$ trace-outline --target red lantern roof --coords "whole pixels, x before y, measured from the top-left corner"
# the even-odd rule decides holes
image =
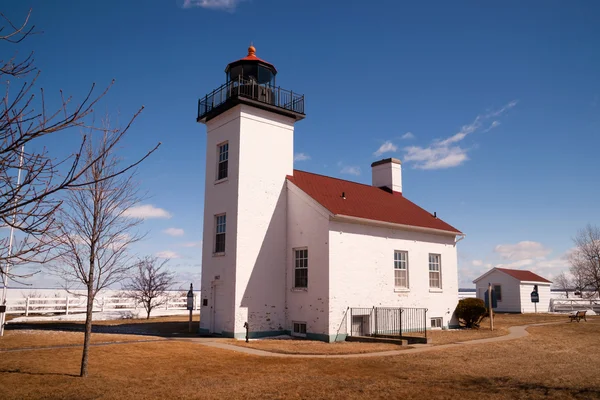
[[[255,62],[260,63],[266,66],[271,69],[274,73],[278,73],[274,65],[264,60],[263,60],[256,56],[256,50],[254,46],[250,45],[248,49],[248,53],[247,56],[231,63],[226,67],[225,72],[228,72],[230,68],[236,64],[244,62]]]

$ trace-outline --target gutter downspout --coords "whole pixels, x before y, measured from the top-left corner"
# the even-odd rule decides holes
[[[460,236],[460,238],[456,240],[455,241],[455,245],[462,240],[465,239],[466,235],[467,234],[461,234],[456,236]]]

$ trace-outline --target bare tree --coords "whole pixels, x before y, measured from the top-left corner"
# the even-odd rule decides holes
[[[19,60],[19,50],[27,37],[34,33],[34,26],[28,27],[31,10],[21,23],[15,25],[7,16],[0,14],[0,43],[8,47],[15,46],[14,54],[0,55],[0,88],[3,93],[0,106],[0,228],[13,227],[27,238],[9,247],[10,237],[0,238],[0,275],[15,279],[23,276],[12,271],[7,274],[7,267],[25,263],[48,261],[48,250],[53,244],[50,239],[55,235],[51,233],[56,213],[62,202],[56,195],[60,190],[85,186],[93,182],[94,174],[88,174],[91,168],[102,160],[103,154],[97,152],[94,157],[81,157],[90,136],[85,134],[70,156],[60,159],[51,156],[46,149],[35,151],[33,145],[46,136],[61,133],[79,134],[80,129],[95,131],[92,113],[94,108],[107,92],[112,84],[98,94],[94,84],[78,104],[61,92],[58,106],[54,109],[48,109],[44,90],[35,91],[36,83],[40,74],[34,63],[33,52]],[[104,152],[111,152],[143,109],[143,106],[118,133],[112,135],[104,147]],[[138,164],[158,147],[157,146],[131,165],[111,172],[115,176]],[[22,181],[18,184],[16,176],[20,169],[22,173]]]
[[[554,278],[554,283],[557,288],[565,292],[567,298],[569,298],[569,290],[572,290],[573,286],[573,285],[570,278],[563,272]]]
[[[168,301],[166,292],[174,282],[174,273],[163,269],[170,260],[166,259],[161,262],[157,257],[148,256],[138,261],[129,282],[125,285],[125,289],[129,291],[129,296],[142,304],[147,314],[147,319],[149,319],[152,310]]]
[[[600,228],[588,224],[585,228],[581,229],[573,240],[576,247],[570,257],[571,266],[570,270],[576,281],[579,287],[577,289],[581,290],[582,295],[584,290],[589,291],[591,295],[600,295]]]
[[[140,201],[137,187],[132,174],[115,174],[119,169],[119,160],[114,153],[112,144],[121,133],[120,129],[110,129],[107,124],[98,141],[90,140],[86,142],[84,155],[85,161],[96,160],[85,172],[83,179],[87,183],[70,189],[58,214],[57,225],[57,235],[52,239],[59,244],[56,248],[56,264],[50,269],[69,284],[68,291],[75,285],[84,285],[87,290],[87,301],[84,344],[80,376],[88,376],[88,352],[92,328],[92,313],[95,296],[100,290],[122,280],[134,265],[128,251],[129,246],[142,238],[135,228],[141,223],[140,219],[128,217],[127,210]]]

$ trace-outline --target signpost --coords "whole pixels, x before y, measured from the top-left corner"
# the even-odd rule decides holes
[[[193,284],[190,284],[190,289],[187,294],[187,308],[189,311],[189,333],[193,332],[192,331],[192,316],[194,305],[194,303]]]
[[[531,302],[534,303],[535,311],[536,314],[537,312],[537,304],[539,301],[539,296],[538,289],[537,285],[534,285],[534,289],[531,293]]]
[[[490,320],[490,328],[492,332],[494,330],[493,317],[493,308],[497,307],[497,302],[494,290],[492,288],[491,283],[488,283],[488,289],[485,293],[485,299],[486,307],[488,308]]]

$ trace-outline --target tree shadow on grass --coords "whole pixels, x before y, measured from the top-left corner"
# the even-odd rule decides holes
[[[554,396],[581,399],[600,398],[600,386],[579,387],[575,386],[570,387],[557,385],[551,385],[540,382],[531,382],[518,380],[506,377],[479,377],[468,379],[465,383],[467,387],[473,388],[484,395],[485,394],[501,392],[519,394],[518,397],[524,394],[528,396],[541,396],[545,397],[549,396],[554,398]]]
[[[75,374],[60,373],[52,372],[38,372],[24,371],[17,368],[15,369],[0,369],[0,374],[5,374],[3,373],[12,374],[16,374],[36,376],[60,376],[75,377],[79,377],[79,375]]]
[[[194,320],[192,328],[192,333],[188,332],[189,326],[188,322],[181,322],[149,321],[138,323],[122,323],[111,325],[93,325],[92,330],[93,333],[102,333],[128,335],[153,336],[166,338],[185,337],[197,337],[202,336],[197,332],[198,326],[198,322]],[[44,322],[42,323],[14,323],[5,325],[7,330],[43,330],[73,332],[84,332],[84,323],[80,322]]]

